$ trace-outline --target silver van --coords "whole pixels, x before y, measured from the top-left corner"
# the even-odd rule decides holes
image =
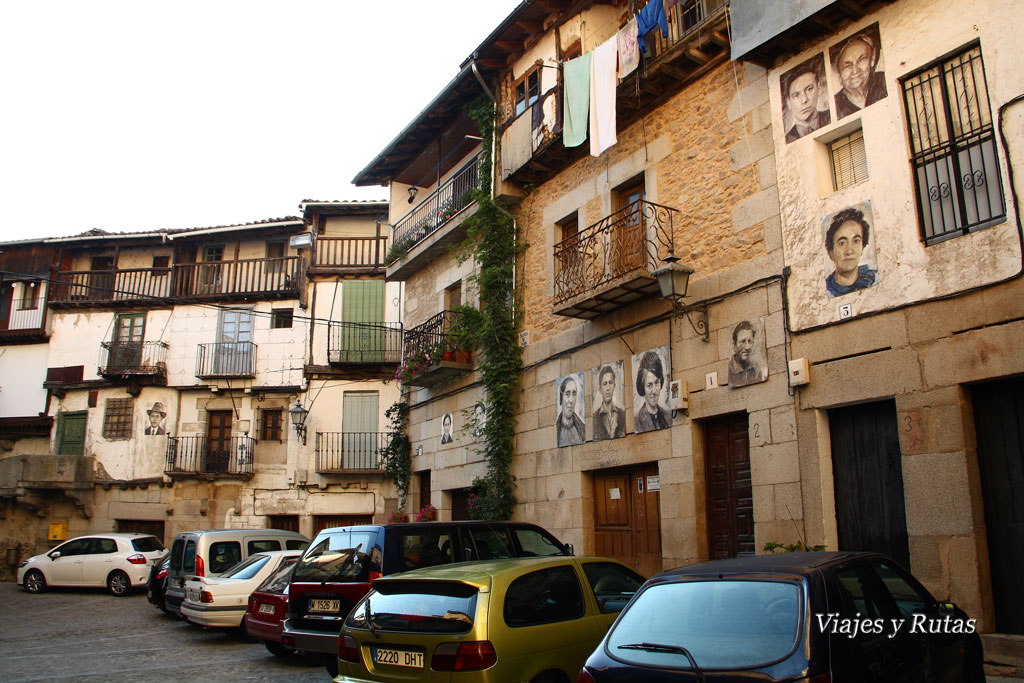
[[[306,549],[310,540],[297,532],[273,529],[219,529],[215,530],[200,530],[181,532],[175,537],[171,549],[165,592],[165,609],[170,613],[181,617],[180,606],[184,598],[184,585],[187,578],[193,576],[217,576],[254,553],[266,551]]]

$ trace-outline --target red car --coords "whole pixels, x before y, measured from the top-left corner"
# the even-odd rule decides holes
[[[243,618],[243,628],[250,638],[262,641],[270,652],[276,656],[286,656],[293,653],[296,649],[282,644],[281,639],[283,628],[283,622],[288,612],[288,589],[291,575],[297,558],[289,558],[290,561],[261,584],[249,597],[247,611]]]

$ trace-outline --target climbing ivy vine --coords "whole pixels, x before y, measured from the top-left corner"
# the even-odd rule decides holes
[[[398,510],[405,510],[409,490],[411,474],[411,443],[407,435],[407,428],[409,409],[409,404],[402,399],[389,406],[385,414],[388,420],[388,429],[390,437],[386,445],[381,452],[385,475],[394,482],[399,497]]]

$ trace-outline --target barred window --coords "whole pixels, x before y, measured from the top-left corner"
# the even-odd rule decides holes
[[[103,437],[112,440],[121,440],[131,438],[133,409],[134,399],[130,398],[106,399],[103,429]]]
[[[988,93],[980,46],[975,44],[902,80],[907,110],[919,215],[924,242],[930,244],[999,222],[1005,218],[1004,194],[998,169],[998,160]]]
[[[262,411],[262,418],[260,428],[260,441],[282,441],[282,409],[275,410],[266,410]]]
[[[828,144],[832,166],[833,188],[838,191],[868,178],[868,174],[863,131],[858,129],[849,135],[837,139]]]

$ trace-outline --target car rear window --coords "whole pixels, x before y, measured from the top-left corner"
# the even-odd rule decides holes
[[[269,561],[270,557],[266,555],[255,554],[232,567],[222,575],[222,578],[247,579],[251,578],[257,574],[266,564]]]
[[[298,539],[287,539],[286,542],[286,549],[291,550],[302,550],[306,548],[309,544],[307,541]]]
[[[471,630],[476,609],[478,590],[472,585],[456,582],[396,581],[380,586],[369,593],[365,599],[352,610],[345,623],[349,627],[368,630],[370,626],[379,630],[417,633],[441,633],[448,634],[465,633]]]
[[[265,580],[257,589],[258,591],[276,594],[283,594],[288,586],[291,578],[292,571],[298,559],[296,556],[291,558],[286,558],[281,568],[276,572]]]
[[[184,547],[184,540],[179,538],[173,542],[170,558],[170,567],[176,571],[182,570],[182,559]]]
[[[132,547],[139,552],[146,552],[161,551],[165,549],[164,545],[155,537],[150,536],[133,539],[131,541]]]
[[[515,529],[514,533],[522,549],[524,556],[558,556],[565,555],[564,548],[552,537],[544,534],[534,529]]]
[[[615,658],[630,664],[653,667],[690,668],[690,663],[682,651],[671,651],[673,647],[686,648],[700,668],[752,668],[766,665],[788,655],[797,644],[803,603],[801,586],[792,582],[762,580],[694,580],[651,585],[621,615],[607,638],[607,652]]]
[[[192,540],[187,541],[185,546],[182,567],[182,572],[189,573],[196,571],[196,542]]]
[[[343,582],[365,582],[369,580],[370,561],[367,554],[377,536],[375,531],[343,531],[329,534],[316,542],[296,565],[293,576],[294,581],[320,582],[324,581]]]
[[[249,555],[256,553],[281,550],[280,541],[276,540],[253,540],[248,542],[247,546]]]
[[[209,552],[209,570],[211,573],[218,574],[225,571],[241,561],[241,544],[236,541],[225,541],[211,544]]]

